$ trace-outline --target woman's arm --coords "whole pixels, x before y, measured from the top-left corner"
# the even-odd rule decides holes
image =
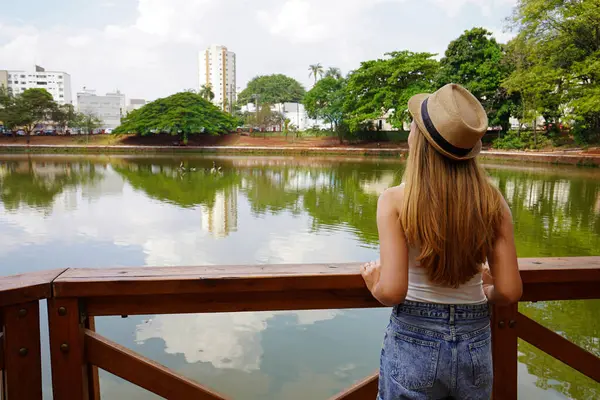
[[[398,210],[402,202],[403,192],[403,187],[395,187],[387,190],[380,196],[377,207],[377,222],[380,245],[380,262],[365,265],[361,272],[370,291],[379,302],[387,306],[392,306],[402,303],[405,299],[408,287],[408,248],[405,236],[399,218]]]
[[[514,238],[512,216],[508,205],[503,198],[503,216],[492,251],[488,260],[493,280],[493,284],[486,284],[484,288],[488,301],[494,303],[502,305],[513,303],[518,301],[522,294],[522,283],[518,267]]]

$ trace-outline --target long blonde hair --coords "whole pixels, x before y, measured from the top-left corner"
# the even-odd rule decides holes
[[[462,161],[454,161],[438,153],[415,125],[414,139],[410,149],[406,168],[403,178],[404,184],[404,199],[400,214],[400,218],[409,245],[421,250],[417,259],[421,267],[425,268],[430,281],[435,284],[448,287],[456,287],[466,282],[479,272],[491,251],[502,216],[501,194],[489,181],[486,173],[474,158]]]

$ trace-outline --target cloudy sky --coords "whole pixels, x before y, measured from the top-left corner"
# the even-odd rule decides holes
[[[404,49],[442,53],[449,42],[471,27],[482,26],[494,32],[498,40],[504,41],[511,36],[502,30],[516,0],[84,0],[28,0],[16,1],[0,0],[0,69],[32,69],[36,63],[50,70],[66,71],[72,75],[73,95],[84,86],[97,89],[101,93],[119,88],[130,98],[153,99],[198,86],[198,52],[211,44],[222,44],[237,53],[238,82],[242,90],[249,79],[259,74],[283,73],[291,76],[309,86],[308,65],[316,62],[341,68],[344,73],[357,67],[360,61],[380,57],[385,52]]]

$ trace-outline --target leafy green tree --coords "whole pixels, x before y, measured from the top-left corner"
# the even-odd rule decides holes
[[[78,112],[74,117],[74,119],[72,122],[74,127],[77,127],[81,129],[87,134],[92,134],[94,130],[102,126],[102,121],[97,115],[92,112],[86,112],[82,113]]]
[[[578,138],[583,141],[597,140],[600,136],[600,35],[597,30],[600,25],[600,0],[575,1],[557,0],[519,0],[516,6],[512,22],[519,33],[515,39],[523,48],[523,53],[529,56],[521,69],[517,69],[511,76],[511,81],[524,81],[529,87],[534,75],[544,72],[541,76],[536,77],[538,82],[544,85],[544,99],[550,97],[555,108],[562,108],[567,117],[575,121],[575,132]],[[536,100],[537,90],[530,96]]]
[[[282,113],[272,110],[269,104],[264,103],[259,106],[258,112],[250,112],[246,113],[245,118],[245,124],[253,127],[257,127],[264,131],[268,130],[271,127],[276,126],[281,129],[285,122],[285,118]]]
[[[343,141],[343,134],[344,130],[342,125],[344,120],[344,104],[346,97],[346,81],[342,78],[336,78],[332,76],[327,76],[317,82],[311,90],[307,92],[304,98],[303,103],[308,114],[312,118],[325,120],[331,124],[336,132],[341,144]]]
[[[200,95],[206,100],[208,101],[212,101],[214,99],[215,95],[210,85],[202,85],[198,93]]]
[[[259,76],[252,79],[244,90],[238,95],[238,104],[247,104],[253,101],[256,96],[258,96],[260,103],[275,104],[290,102],[300,102],[305,94],[305,89],[298,81],[282,74],[267,75]]]
[[[6,129],[13,130],[17,126],[18,120],[15,107],[15,98],[12,93],[12,91],[4,86],[0,86],[0,120]]]
[[[314,76],[315,84],[316,84],[319,78],[323,76],[324,72],[323,65],[322,67],[321,63],[317,63],[315,64],[309,65],[309,78]]]
[[[438,62],[433,58],[435,54],[427,53],[415,53],[408,51],[386,53],[386,58],[362,62],[360,67],[356,70],[351,72],[348,77],[346,100],[344,104],[344,109],[348,116],[348,124],[351,131],[358,131],[371,120],[376,119],[390,111],[389,121],[394,127],[401,128],[403,123],[408,120],[407,102],[411,96],[418,93],[429,92],[435,89],[435,78],[438,68]]]
[[[130,113],[122,120],[122,124],[113,133],[135,133],[141,135],[150,135],[158,133],[168,133],[172,135],[180,135],[185,143],[189,134],[217,134],[226,133],[234,129],[236,125],[235,119],[230,115],[225,113],[198,94],[187,92],[183,92],[146,104],[141,108]]]
[[[440,87],[448,83],[457,83],[462,85],[474,94],[482,103],[487,112],[489,120],[491,126],[500,125],[505,133],[510,128],[509,119],[515,107],[514,103],[515,97],[508,94],[501,86],[502,82],[509,75],[511,65],[503,62],[503,46],[497,43],[491,32],[481,28],[473,28],[467,31],[450,43],[440,63],[440,68],[436,77],[437,85]]]
[[[52,95],[44,89],[35,88],[33,89],[28,89],[19,95],[15,97],[14,106],[14,121],[17,126],[23,127],[26,133],[28,142],[31,133],[36,125],[47,122],[52,120],[52,115],[58,106],[54,101]]]
[[[76,127],[80,120],[80,117],[73,105],[69,104],[65,104],[63,105],[58,105],[52,112],[52,121],[59,127],[63,130],[67,130],[67,127]]]

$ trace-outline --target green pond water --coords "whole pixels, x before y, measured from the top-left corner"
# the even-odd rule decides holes
[[[185,265],[338,262],[368,261],[378,256],[375,216],[377,197],[385,188],[400,183],[403,166],[400,160],[296,157],[110,156],[0,155],[0,270],[2,275],[64,267],[169,266]],[[343,310],[175,315],[97,318],[97,330],[109,338],[236,399],[325,399],[377,369],[382,338],[390,309]],[[574,256],[600,255],[600,170],[528,164],[519,165],[487,162],[486,168],[509,202],[515,221],[517,250],[520,257]],[[519,396],[525,399],[600,399],[600,385],[522,341],[519,347]],[[600,301],[522,303],[519,310],[595,354],[600,356]],[[108,373],[101,373],[101,392],[104,399],[143,399],[156,397]],[[43,340],[45,397],[52,398],[46,336]],[[47,330],[43,306],[42,327]]]

